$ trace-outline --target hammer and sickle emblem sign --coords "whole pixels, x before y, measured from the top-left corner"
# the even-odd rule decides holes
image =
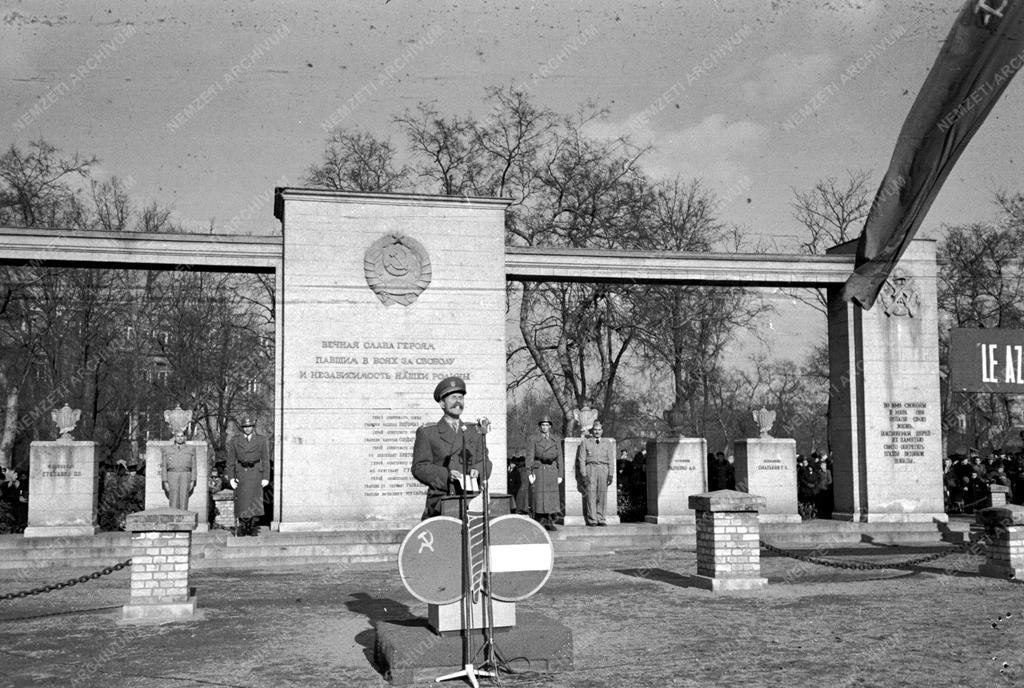
[[[421,543],[417,554],[421,554],[425,549],[429,549],[433,554],[434,550],[433,546],[434,538],[432,532],[428,530],[420,533],[417,536]]]
[[[884,313],[889,316],[904,316],[915,317],[920,307],[920,296],[912,277],[907,275],[898,268],[884,284],[878,296]]]
[[[381,259],[383,265],[387,272],[393,275],[400,276],[407,274],[410,269],[408,263],[408,257],[406,249],[401,244],[395,244],[386,248],[382,253]]]

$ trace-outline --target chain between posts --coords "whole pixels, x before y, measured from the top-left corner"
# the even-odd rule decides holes
[[[46,593],[62,589],[90,581],[123,569],[131,565],[131,558],[124,561],[88,574],[62,582],[27,590],[0,595],[0,601],[5,601],[16,598],[22,598],[34,595]]]
[[[948,551],[936,553],[900,562],[881,564],[875,564],[860,562],[842,562],[829,560],[793,552],[779,548],[761,540],[760,544],[762,548],[782,556],[818,565],[842,569],[866,570],[904,569],[934,561],[955,554],[966,552],[972,543],[966,543],[954,546]]]

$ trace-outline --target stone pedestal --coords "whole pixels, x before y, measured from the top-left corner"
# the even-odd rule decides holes
[[[760,576],[760,548],[758,510],[766,505],[764,497],[728,490],[719,491],[690,496],[688,502],[691,509],[695,510],[697,545],[697,574],[690,578],[695,586],[717,592],[757,590],[767,587],[767,579]]]
[[[912,240],[872,309],[867,311],[840,298],[840,287],[829,288],[828,323],[831,412],[829,420],[829,435],[833,452],[834,506],[833,519],[866,522],[946,522],[942,484],[942,438],[939,369],[936,248],[934,240]],[[855,253],[856,240],[829,250],[829,254]]]
[[[207,488],[209,477],[209,462],[207,458],[207,443],[199,441],[188,441],[187,445],[195,448],[197,469],[196,486],[188,500],[189,512],[196,514],[198,523],[195,532],[207,532],[209,528],[208,518],[209,508],[209,492]],[[146,464],[145,509],[168,507],[169,499],[162,486],[163,477],[162,470],[162,449],[172,445],[174,441],[148,441],[146,449]]]
[[[433,683],[437,677],[463,669],[462,638],[458,635],[443,637],[435,635],[424,620],[404,618],[375,620],[374,662],[392,686]],[[495,634],[495,640],[507,665],[516,672],[545,672],[571,671],[574,667],[574,655],[572,630],[559,622],[534,612],[525,611],[520,613],[517,625],[510,629],[504,629]],[[485,639],[482,631],[473,631],[471,639],[474,648],[481,648]]]
[[[98,456],[95,443],[90,441],[42,441],[31,443],[30,455],[28,521],[24,537],[50,537],[92,535],[98,531],[96,517],[98,490]]]
[[[706,462],[707,444],[703,438],[664,437],[647,443],[646,483],[647,491],[647,513],[645,520],[649,523],[694,523],[694,512],[688,505],[688,496],[705,492],[707,488]]]
[[[797,476],[796,469],[796,443],[794,439],[752,438],[734,442],[736,486],[739,491],[762,496],[766,502],[758,516],[760,523],[801,523],[798,508]]]
[[[197,526],[197,515],[192,512],[163,507],[130,514],[126,518],[126,527],[132,534],[132,558],[129,603],[122,608],[122,621],[146,621],[184,619],[191,618],[195,612],[196,601],[189,588],[189,580],[192,532]]]
[[[439,634],[454,633],[461,632],[463,627],[462,620],[462,601],[441,605],[433,604],[428,604],[428,624]],[[516,625],[516,603],[492,599],[491,604],[492,624],[495,629],[512,627]],[[477,601],[472,604],[468,628],[476,630],[484,628],[484,612],[485,598],[481,595]]]
[[[582,441],[579,437],[565,438],[563,445],[564,454],[565,474],[562,486],[565,494],[565,510],[564,521],[565,525],[585,525],[583,513],[584,496],[577,487],[576,469],[576,453]],[[613,482],[607,488],[607,496],[605,513],[606,521],[609,525],[621,523],[617,510],[617,497],[618,491],[616,466],[614,461],[610,471]],[[616,440],[606,436],[601,438],[602,442],[607,441],[611,442],[613,447],[613,456],[617,456]]]
[[[1024,577],[1024,507],[1016,505],[986,507],[975,514],[975,522],[984,528],[986,545],[986,561],[979,569],[979,574],[1003,579]]]

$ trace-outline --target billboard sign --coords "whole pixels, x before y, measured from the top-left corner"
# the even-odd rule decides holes
[[[1024,330],[954,328],[951,333],[949,360],[950,374],[950,384],[954,390],[959,391],[1016,394],[1024,394]]]

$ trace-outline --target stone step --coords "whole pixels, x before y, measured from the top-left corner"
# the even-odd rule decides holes
[[[194,561],[197,568],[242,568],[327,563],[347,566],[394,563],[407,530],[382,527],[363,530],[277,533],[264,529],[258,537],[235,538],[222,529],[193,535]],[[940,527],[936,524],[855,524],[820,520],[794,524],[764,524],[761,531],[762,539],[777,547],[810,550],[867,542],[879,544],[933,544],[963,542],[973,518],[962,517]],[[24,569],[32,572],[34,578],[42,576],[48,566],[68,565],[103,568],[131,557],[130,533],[101,533],[91,537],[30,538],[17,535],[0,536],[0,570]],[[560,526],[558,531],[550,533],[556,557],[591,555],[634,550],[696,549],[696,534],[694,525],[627,523],[597,529],[580,526]]]

